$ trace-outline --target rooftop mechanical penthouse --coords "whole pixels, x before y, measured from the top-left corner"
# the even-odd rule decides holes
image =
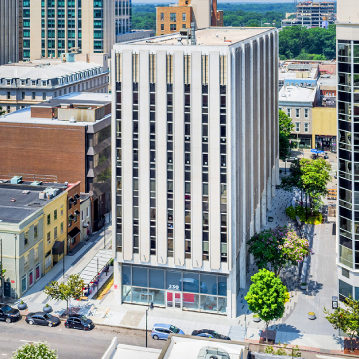
[[[121,293],[121,302],[146,304],[152,302],[158,306],[215,313],[236,317],[237,291],[246,284],[247,260],[246,241],[266,223],[266,209],[271,207],[272,194],[278,179],[278,128],[276,119],[278,114],[278,32],[271,28],[221,28],[201,29],[186,35],[174,34],[118,44],[114,48],[112,79],[113,97],[112,136],[113,142],[112,196],[114,232],[113,240],[116,251],[115,286]]]

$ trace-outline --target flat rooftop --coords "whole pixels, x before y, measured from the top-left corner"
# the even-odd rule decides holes
[[[214,357],[219,358],[238,359],[242,357],[245,347],[243,343],[212,339],[186,336],[171,336],[169,346],[168,344],[167,350],[164,348],[162,352],[163,358],[170,359],[178,359],[182,358],[191,359],[204,359]]]
[[[74,92],[69,94],[59,97],[53,99],[47,102],[31,106],[37,106],[42,107],[46,106],[46,103],[49,103],[49,107],[52,107],[53,104],[64,105],[72,104],[79,105],[104,105],[111,102],[113,95],[106,93],[78,92]],[[76,126],[85,126],[89,124],[94,124],[94,122],[73,122],[55,119],[43,118],[39,118],[31,117],[31,107],[28,107],[0,116],[0,122],[13,123],[47,124],[62,125],[69,126],[67,125]]]
[[[278,98],[279,103],[287,102],[308,103],[313,103],[315,99],[316,95],[317,89],[316,87],[309,87],[289,86],[283,86],[280,91],[279,94],[279,100]]]
[[[0,65],[0,78],[12,79],[17,78],[15,79],[46,80],[56,78],[63,77],[80,72],[102,67],[96,63],[89,63],[81,61],[67,62],[62,62],[61,60],[47,59],[42,59],[40,60],[35,60],[28,62],[22,62]]]
[[[50,183],[37,186],[31,186],[29,182],[20,184],[0,183],[0,223],[6,222],[7,223],[19,223],[54,199],[47,199],[49,198],[41,199],[39,197],[39,193],[43,191],[47,188],[57,188],[61,190],[62,193],[65,188],[66,190],[66,185],[57,183]]]
[[[229,46],[267,32],[272,30],[275,28],[259,28],[251,27],[247,28],[243,27],[212,27],[210,28],[200,29],[195,31],[196,41],[196,46]],[[128,44],[139,45],[176,45],[180,46],[187,45],[187,41],[189,46],[191,40],[187,40],[184,36],[181,36],[179,32],[173,34],[165,35],[149,38],[126,42],[114,46],[115,49],[123,44],[130,45]],[[178,41],[182,38],[182,44]]]

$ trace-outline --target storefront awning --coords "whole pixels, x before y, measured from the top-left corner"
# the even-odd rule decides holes
[[[59,255],[64,253],[64,242],[62,241],[55,241],[55,242],[52,248],[52,254],[55,255]]]
[[[73,228],[68,234],[68,238],[69,236],[71,239],[76,237],[80,232],[80,229],[77,227]]]

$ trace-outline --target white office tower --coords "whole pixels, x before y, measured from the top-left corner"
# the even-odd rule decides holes
[[[338,229],[337,233],[338,245],[337,257],[338,271],[339,297],[342,302],[349,297],[359,300],[359,9],[357,0],[340,0],[337,5],[338,9],[337,16],[337,46],[338,80],[337,108],[338,112],[338,139],[339,143],[338,160]]]
[[[221,27],[196,30],[118,44],[114,46],[112,78],[113,100],[113,212],[115,261],[115,286],[121,293],[121,301],[125,303],[150,303],[159,306],[236,316],[237,291],[246,284],[248,259],[245,242],[266,222],[266,211],[271,205],[271,198],[278,180],[278,37],[276,28],[225,28]]]

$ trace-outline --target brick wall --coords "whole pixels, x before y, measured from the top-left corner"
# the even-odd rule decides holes
[[[5,178],[17,174],[36,174],[38,179],[46,180],[46,177],[41,178],[41,176],[56,176],[58,182],[74,182],[81,181],[81,191],[85,192],[85,127],[81,126],[57,125],[47,125],[0,122],[0,178]],[[30,176],[24,176],[23,180],[33,180],[34,178]]]

